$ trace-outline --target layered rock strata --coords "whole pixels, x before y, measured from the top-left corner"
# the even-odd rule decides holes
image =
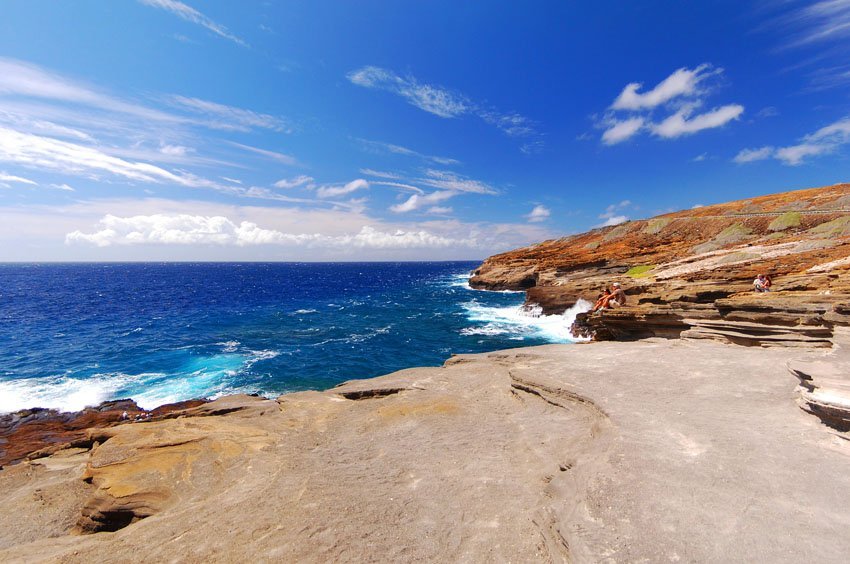
[[[649,336],[707,338],[754,346],[830,346],[834,327],[850,326],[850,184],[839,185],[789,192],[679,212],[591,231],[490,257],[473,274],[469,282],[474,288],[526,290],[528,303],[539,304],[545,313],[561,313],[581,298],[593,301],[602,289],[620,281],[630,301],[626,307],[597,314],[577,316],[575,334],[599,340],[644,338]],[[752,283],[758,273],[771,274],[774,284],[770,294],[754,294]]]

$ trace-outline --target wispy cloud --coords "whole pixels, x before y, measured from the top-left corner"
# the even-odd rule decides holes
[[[225,26],[214,21],[194,8],[182,2],[175,0],[138,0],[143,4],[153,7],[165,10],[185,20],[203,27],[216,34],[241,46],[247,47],[249,45],[245,41],[230,32]]]
[[[29,179],[14,175],[8,174],[4,172],[0,172],[0,182],[13,183],[19,183],[35,186],[39,185],[34,181]]]
[[[421,194],[414,194],[402,203],[393,206],[389,209],[396,213],[406,213],[444,201],[458,195],[458,192],[447,191],[438,191],[423,195]]]
[[[299,164],[293,156],[278,152],[234,142],[228,142],[232,146],[237,147],[246,151],[251,152],[287,165],[293,166]]]
[[[314,183],[314,178],[306,175],[301,175],[288,179],[282,179],[274,183],[275,188],[290,189],[304,186],[308,186]]]
[[[390,70],[374,66],[366,66],[347,74],[348,80],[354,84],[362,87],[390,92],[403,98],[410,104],[425,111],[443,118],[456,118],[466,115],[473,115],[496,127],[508,136],[515,137],[531,137],[538,136],[535,123],[530,119],[516,112],[503,112],[484,104],[474,102],[465,95],[450,90],[444,87],[423,83],[411,75],[401,76]]]
[[[737,104],[728,104],[700,113],[696,110],[702,106],[711,89],[707,85],[711,78],[721,75],[723,70],[704,63],[692,69],[680,68],[649,90],[642,92],[643,84],[635,82],[627,84],[599,121],[598,126],[604,130],[601,139],[604,145],[614,145],[630,139],[644,131],[661,138],[671,139],[719,127],[738,119],[744,111],[744,106]],[[657,122],[655,116],[659,113],[667,115]]]
[[[210,119],[206,123],[209,127],[245,131],[249,131],[254,128],[259,128],[288,133],[292,130],[283,119],[272,115],[260,113],[245,109],[196,98],[174,95],[168,100],[175,105],[205,116]]]
[[[530,213],[524,216],[528,221],[533,223],[540,222],[547,220],[551,216],[551,211],[546,207],[542,205],[536,205],[531,211]]]
[[[62,184],[50,184],[50,187],[54,189],[62,191],[75,192],[76,190],[72,187],[65,183],[60,183]]]
[[[378,154],[394,154],[418,158],[428,162],[448,166],[460,164],[460,161],[452,158],[425,154],[414,150],[407,147],[395,144],[358,138],[356,141],[363,150]]]
[[[469,112],[472,108],[470,102],[462,95],[454,93],[442,87],[421,83],[412,76],[402,77],[389,70],[374,66],[367,66],[351,72],[346,76],[352,83],[363,87],[387,91],[405,98],[410,104],[423,110],[443,118],[454,118]]]
[[[328,185],[319,187],[316,193],[321,198],[333,198],[348,195],[358,190],[367,189],[369,188],[369,182],[363,179],[357,179],[342,185]]]
[[[745,163],[772,158],[780,161],[789,166],[796,166],[804,164],[810,158],[833,153],[839,150],[842,146],[850,144],[850,117],[845,117],[816,131],[801,138],[799,143],[782,147],[776,147],[769,146],[752,149],[743,149],[733,158],[734,162]]]
[[[499,193],[496,189],[490,185],[482,181],[459,175],[453,172],[433,169],[427,169],[425,178],[418,179],[418,182],[425,185],[443,190],[450,190],[450,191],[492,195]]]

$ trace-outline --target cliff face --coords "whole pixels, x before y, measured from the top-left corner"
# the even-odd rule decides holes
[[[602,289],[620,281],[630,300],[627,306],[593,315],[579,315],[573,332],[599,340],[617,339],[624,340],[654,336],[708,338],[749,345],[777,345],[830,346],[834,327],[850,323],[850,183],[826,187],[794,191],[667,214],[550,241],[490,257],[474,273],[469,282],[475,288],[526,290],[528,302],[541,305],[545,313],[559,313],[572,306],[579,297],[593,301]],[[754,294],[751,281],[760,273],[771,275],[774,285],[770,294]]]

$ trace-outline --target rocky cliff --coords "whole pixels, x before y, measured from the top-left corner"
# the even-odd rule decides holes
[[[850,323],[850,183],[795,191],[677,212],[548,241],[488,258],[474,273],[469,282],[474,288],[526,290],[528,302],[541,305],[545,313],[561,313],[580,297],[593,301],[603,288],[620,281],[629,299],[627,306],[593,315],[581,314],[573,327],[574,333],[598,340],[625,340],[655,336],[717,339],[738,344],[764,346],[830,346],[834,328]],[[754,294],[751,281],[760,273],[770,274],[775,285],[769,294]]]

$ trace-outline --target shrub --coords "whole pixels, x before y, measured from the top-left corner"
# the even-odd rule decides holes
[[[771,231],[782,231],[794,227],[798,227],[801,223],[801,214],[798,212],[788,212],[773,220],[767,228]]]

